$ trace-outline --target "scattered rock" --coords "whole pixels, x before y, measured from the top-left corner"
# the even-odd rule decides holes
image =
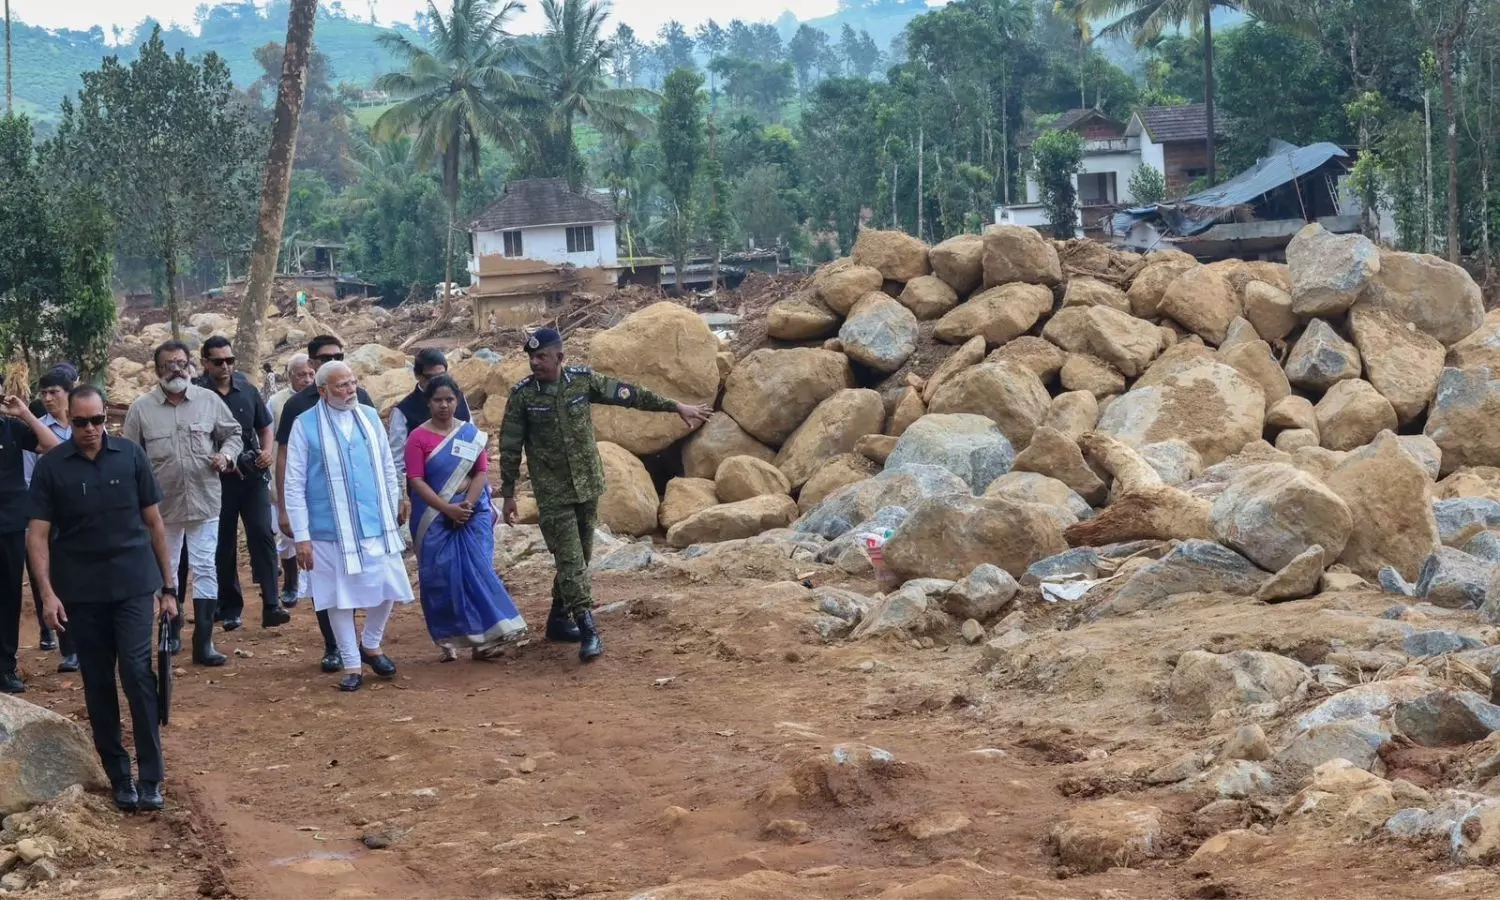
[[[1186,271],[1169,285],[1161,300],[1160,312],[1216,347],[1226,339],[1229,325],[1242,311],[1238,295],[1225,278],[1209,266],[1200,266]]]
[[[910,517],[887,542],[884,549],[885,562],[892,571],[903,578],[938,577],[957,581],[984,563],[993,563],[1018,578],[1033,562],[1067,549],[1058,520],[1043,507],[996,497],[977,498],[960,495],[945,495],[923,500],[912,509]]]
[[[1399,810],[1385,822],[1385,832],[1393,837],[1415,841],[1448,838],[1460,821],[1475,805],[1473,801],[1461,798],[1452,798],[1441,803],[1431,811],[1420,808],[1410,808]]]
[[[741,428],[731,416],[724,412],[715,412],[706,424],[684,441],[682,454],[684,474],[687,478],[712,480],[721,462],[733,456],[746,455],[769,462],[775,458],[775,451],[761,443]]]
[[[1259,281],[1252,281],[1246,285],[1243,297],[1244,315],[1262,339],[1268,341],[1280,341],[1287,337],[1299,323],[1297,315],[1293,312],[1291,295],[1276,286]]]
[[[1332,234],[1318,224],[1313,222],[1301,230],[1286,247],[1286,256],[1292,279],[1293,312],[1302,317],[1337,316],[1349,310],[1364,292],[1380,269],[1381,258],[1378,246],[1361,234]]]
[[[743,429],[763,444],[780,446],[822,402],[840,391],[854,386],[848,356],[826,350],[797,348],[783,350],[763,349],[754,351],[739,361],[725,382],[722,409]]]
[[[1298,395],[1291,395],[1284,398],[1267,411],[1266,426],[1270,428],[1291,430],[1302,429],[1312,431],[1316,438],[1317,426],[1315,408],[1311,401]]]
[[[1293,454],[1305,448],[1319,448],[1319,436],[1315,430],[1303,429],[1283,430],[1276,438],[1275,449],[1284,453]]]
[[[962,234],[941,242],[931,248],[929,252],[929,260],[935,275],[946,283],[957,295],[967,297],[977,289],[983,281],[984,240],[980,235]]]
[[[1363,577],[1376,578],[1382,566],[1391,565],[1407,580],[1416,580],[1421,566],[1439,543],[1436,522],[1432,513],[1431,484],[1421,466],[1403,451],[1394,434],[1383,433],[1368,447],[1351,454],[1326,480],[1328,485],[1348,506],[1354,523],[1350,538],[1338,560]]]
[[[917,320],[924,321],[940,318],[959,304],[959,297],[955,290],[935,274],[916,278],[907,283],[899,298],[900,304],[910,310]]]
[[[931,272],[927,246],[917,238],[900,231],[884,231],[865,228],[858,233],[851,255],[851,260],[855,266],[868,266],[878,270],[884,280],[905,283]]]
[[[1291,783],[1303,782],[1316,768],[1336,759],[1344,760],[1360,769],[1369,770],[1380,764],[1379,748],[1390,739],[1390,734],[1370,722],[1354,721],[1344,721],[1314,726],[1296,735],[1289,744],[1273,757],[1273,765]]]
[[[1484,647],[1484,641],[1449,631],[1430,630],[1413,633],[1402,640],[1402,650],[1411,656],[1420,657],[1436,656],[1449,653],[1454,653]]]
[[[1132,572],[1108,603],[1108,611],[1120,615],[1147,608],[1170,596],[1186,593],[1223,593],[1241,596],[1250,596],[1256,593],[1269,576],[1241,555],[1217,543],[1201,540],[1188,540],[1176,547],[1162,559],[1148,563]]]
[[[1490,864],[1500,855],[1500,798],[1492,798],[1476,804],[1455,823],[1449,833],[1451,855],[1455,862],[1462,864]]]
[[[944,596],[942,602],[943,609],[955,618],[977,620],[982,623],[993,619],[1001,615],[1013,606],[1019,585],[1011,574],[995,565],[986,563],[980,565],[954,585]]]
[[[1270,464],[1246,468],[1219,496],[1211,509],[1215,535],[1223,543],[1244,555],[1263,569],[1274,572],[1281,570],[1314,546],[1321,546],[1329,557],[1337,558],[1341,554],[1353,528],[1349,508],[1342,499],[1319,480],[1289,465]]]
[[[669,546],[679,549],[701,543],[710,543],[754,537],[765,531],[790,525],[797,515],[796,503],[789,497],[766,495],[735,503],[718,505],[694,514],[671,528],[666,535]]]
[[[764,495],[789,495],[792,489],[785,474],[770,463],[750,456],[736,456],[723,460],[715,476],[715,489],[719,503],[732,503]]]
[[[933,579],[917,579],[906,583],[899,589],[877,600],[862,616],[858,625],[850,635],[850,640],[863,640],[891,636],[906,640],[927,635],[951,633],[951,620],[939,608],[936,596],[953,582]]]
[[[1144,320],[1155,319],[1161,315],[1161,302],[1169,286],[1182,274],[1198,265],[1195,259],[1185,254],[1179,255],[1153,254],[1147,257],[1147,265],[1136,277],[1126,295],[1131,303],[1131,312],[1134,317]]]
[[[1087,501],[1064,483],[1055,478],[1033,472],[1016,470],[996,479],[985,489],[984,496],[1003,496],[1016,501],[1065,508],[1078,520],[1092,518],[1094,511]]]
[[[1220,655],[1193,649],[1179,656],[1168,686],[1169,694],[1173,704],[1186,713],[1207,718],[1217,712],[1255,704],[1280,702],[1294,695],[1310,680],[1311,674],[1306,666],[1290,658],[1271,653],[1243,650]]]
[[[1399,419],[1390,402],[1367,382],[1355,378],[1339,382],[1330,387],[1316,406],[1317,432],[1322,446],[1330,450],[1349,451],[1367,444],[1383,431],[1395,431]]]
[[[960,632],[965,642],[971,645],[976,644],[985,638],[985,631],[983,625],[975,619],[970,618],[964,621],[961,627]]]
[[[1220,356],[1221,360],[1235,369],[1242,375],[1261,386],[1268,411],[1290,394],[1291,388],[1285,373],[1274,357],[1268,344],[1258,339],[1222,349]]]
[[[601,442],[597,445],[605,473],[606,489],[598,504],[598,519],[615,533],[637,536],[653,533],[657,529],[660,500],[650,475],[639,458],[625,448],[609,442]]]
[[[983,283],[987,288],[1019,282],[1030,285],[1054,286],[1062,282],[1062,271],[1057,251],[1053,244],[1032,228],[999,224],[990,226],[984,230]]]
[[[1069,811],[1068,815],[1050,830],[1049,839],[1064,866],[1079,873],[1102,872],[1112,868],[1127,868],[1160,855],[1163,849],[1163,812],[1156,807],[1113,798],[1082,803]]]
[[[983,416],[968,414],[929,414],[911,425],[898,440],[886,463],[886,472],[893,472],[909,466],[937,466],[957,475],[975,492],[981,492],[996,478],[1010,471],[1015,460],[1015,453],[1010,442],[993,421]]]
[[[1250,723],[1238,727],[1220,750],[1217,759],[1221,761],[1240,760],[1259,762],[1271,759],[1273,752],[1263,730],[1258,724]]]
[[[1084,391],[1100,398],[1123,393],[1126,386],[1126,379],[1118,370],[1104,361],[1090,355],[1073,353],[1068,355],[1060,374],[1061,383],[1065,391]]]
[[[1453,547],[1466,543],[1478,534],[1500,526],[1500,502],[1486,497],[1444,499],[1433,502],[1433,510],[1441,542],[1446,546]]]
[[[1193,788],[1201,797],[1221,800],[1242,799],[1266,795],[1273,793],[1274,781],[1272,774],[1264,766],[1252,761],[1233,759],[1219,763],[1193,781]]]
[[[1402,449],[1418,463],[1432,480],[1436,481],[1440,473],[1441,465],[1441,451],[1432,439],[1424,435],[1400,435],[1398,439]]]
[[[849,389],[837,393],[823,401],[787,439],[775,458],[775,466],[785,474],[792,488],[800,488],[823,463],[839,454],[852,452],[856,441],[865,434],[879,434],[885,422],[885,409],[878,393],[868,389]]]
[[[906,512],[925,498],[958,492],[968,493],[972,490],[964,480],[946,468],[934,465],[915,463],[893,467],[888,461],[887,470],[874,477],[832,492],[804,516],[798,523],[796,529],[799,533],[816,534],[832,541],[847,534],[862,523],[871,522],[884,510],[898,510],[903,521]],[[884,526],[894,528],[894,523]]]
[[[1024,335],[1005,344],[989,354],[986,361],[997,362],[1013,362],[1030,369],[1045,382],[1052,383],[1059,374],[1065,359],[1065,352],[1046,339],[1031,335]]]
[[[1382,250],[1380,254],[1380,268],[1358,306],[1391,312],[1398,320],[1414,324],[1417,329],[1435,338],[1445,346],[1452,346],[1479,329],[1483,323],[1484,309],[1480,288],[1465,270],[1435,256]]]
[[[990,347],[998,347],[1026,333],[1052,308],[1053,298],[1050,289],[1031,284],[1007,284],[977,294],[939,319],[934,331],[936,339],[949,343],[963,343],[977,336],[983,336]]]
[[[799,294],[775,304],[766,313],[766,334],[773,339],[789,341],[819,340],[830,337],[838,333],[841,322],[841,317],[815,296]]]
[[[1322,545],[1314,545],[1309,547],[1276,572],[1256,593],[1256,599],[1263,602],[1272,603],[1305,598],[1313,595],[1317,592],[1324,570],[1327,555]]]
[[[1097,400],[1092,393],[1081,391],[1061,393],[1053,399],[1040,425],[1055,429],[1075,442],[1096,427],[1099,415],[1099,406]]]
[[[1054,315],[1043,330],[1044,338],[1071,353],[1087,353],[1112,365],[1127,377],[1135,377],[1143,373],[1156,357],[1162,345],[1160,332],[1150,323],[1108,307],[1094,306],[1090,307],[1066,307]]]
[[[719,503],[715,482],[709,479],[693,478],[674,478],[668,482],[658,513],[658,523],[663,530],[669,530],[672,526],[696,513]]]
[[[1014,448],[1023,449],[1030,443],[1034,431],[1048,411],[1051,399],[1041,381],[1029,370],[1012,363],[987,362],[961,371],[945,382],[932,398],[928,406],[930,415],[973,414],[987,417],[997,425]]]
[[[12,695],[0,694],[0,772],[6,773],[0,780],[0,815],[20,812],[35,805],[55,800],[71,785],[80,784],[88,788],[107,789],[108,783],[100,766],[88,732],[64,717]]]
[[[1172,486],[1180,486],[1198,477],[1203,469],[1201,457],[1191,446],[1182,441],[1176,439],[1149,444],[1140,448],[1139,455],[1158,475],[1164,484]]]
[[[1463,369],[1472,369],[1480,367],[1488,367],[1493,371],[1500,371],[1500,310],[1487,313],[1480,329],[1450,347],[1447,354],[1446,362],[1448,366]],[[115,363],[111,362],[111,373]]]
[[[1029,446],[1018,454],[1013,465],[1013,470],[1040,474],[1059,481],[1090,504],[1101,504],[1107,495],[1107,486],[1087,463],[1076,441],[1046,426],[1035,428]]]
[[[1221,351],[1245,344],[1257,342],[1262,340],[1254,327],[1248,320],[1242,316],[1237,318],[1230,324],[1225,340],[1220,346]]]
[[[1483,604],[1500,571],[1496,564],[1479,559],[1461,551],[1447,547],[1437,547],[1435,551],[1423,564],[1415,584],[1415,595],[1441,608],[1456,609],[1474,609]]]
[[[1362,370],[1362,358],[1355,345],[1345,340],[1326,322],[1320,319],[1313,319],[1293,347],[1284,368],[1291,384],[1300,389],[1319,394],[1326,391],[1339,381],[1359,378]]]
[[[1077,276],[1070,279],[1067,284],[1063,301],[1063,307],[1078,306],[1104,306],[1127,314],[1131,312],[1130,301],[1124,292],[1113,285],[1088,276]]]
[[[894,372],[901,367],[916,349],[918,334],[917,318],[909,308],[879,292],[868,295],[857,302],[839,331],[845,354],[854,361],[882,373]]]
[[[864,481],[876,475],[880,468],[861,453],[847,453],[833,457],[826,461],[811,475],[798,494],[799,510],[805,514],[817,506],[821,501],[834,492],[849,485]]]
[[[865,457],[878,465],[883,465],[895,447],[898,439],[887,435],[869,434],[861,437],[855,443],[854,452]]]
[[[1394,711],[1394,723],[1406,737],[1420,745],[1430,747],[1451,746],[1475,742],[1485,738],[1500,727],[1500,708],[1491,704],[1473,692],[1440,690],[1432,692],[1422,697],[1397,704]]]
[[[913,768],[901,762],[889,751],[863,744],[843,743],[809,756],[794,767],[791,773],[791,779],[798,793],[804,798],[834,803],[839,806],[855,806],[892,791],[896,780],[917,775]]]
[[[811,284],[816,296],[838,316],[845,316],[857,301],[868,294],[881,289],[885,278],[879,270],[869,266],[853,264],[850,260],[844,259],[824,266],[814,274]]]
[[[1349,322],[1355,343],[1360,352],[1369,381],[1380,395],[1389,400],[1401,424],[1412,422],[1425,410],[1434,397],[1444,367],[1445,349],[1436,339],[1420,331],[1413,325],[1383,310],[1361,307],[1350,313]]]
[[[1446,475],[1465,467],[1500,465],[1500,436],[1496,432],[1496,423],[1500,423],[1500,379],[1496,379],[1489,368],[1481,367],[1476,369],[1464,370],[1449,368],[1443,370],[1424,433],[1433,439],[1442,450],[1441,474]]]
[[[985,341],[983,337],[974,337],[967,341],[944,360],[926,381],[921,390],[921,398],[924,404],[930,404],[937,391],[956,375],[982,362],[985,356]]]

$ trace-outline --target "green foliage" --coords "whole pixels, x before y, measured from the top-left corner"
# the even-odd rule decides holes
[[[692,235],[694,189],[703,160],[702,78],[690,69],[678,69],[668,76],[665,83],[658,118],[658,126],[663,164],[661,180],[671,203],[669,215],[669,243],[680,282]]]
[[[1161,202],[1166,199],[1166,185],[1163,173],[1149,164],[1141,164],[1132,175],[1128,183],[1128,189],[1136,205],[1147,205]]]
[[[1080,171],[1083,159],[1084,141],[1082,136],[1073,131],[1047,131],[1036,138],[1031,150],[1042,202],[1053,234],[1057,239],[1071,239],[1075,235],[1077,227],[1077,192],[1073,177]]]
[[[87,378],[101,372],[107,363],[106,348],[114,326],[116,310],[111,288],[112,227],[102,198],[92,189],[64,184],[44,173],[32,149],[34,136],[29,119],[19,116],[0,117],[0,243],[8,249],[0,258],[0,353],[8,357],[18,347],[34,362],[65,358],[76,362]]]
[[[1223,159],[1227,172],[1246,168],[1266,153],[1266,138],[1273,137],[1301,145],[1323,141],[1346,144],[1353,138],[1343,108],[1329,99],[1346,95],[1351,88],[1346,69],[1327,56],[1314,38],[1283,28],[1252,22],[1230,31],[1219,41],[1218,80],[1220,106],[1235,126]]]

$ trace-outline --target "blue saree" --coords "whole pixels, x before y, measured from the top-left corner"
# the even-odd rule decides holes
[[[473,514],[465,525],[457,526],[423,501],[416,491],[408,489],[412,506],[411,526],[418,560],[421,604],[431,638],[451,656],[460,648],[471,648],[477,657],[526,635],[527,625],[493,568],[495,516],[488,488],[479,495]],[[485,452],[486,436],[472,423],[462,422],[425,459],[425,481],[438,495],[456,503],[463,502],[478,455]]]

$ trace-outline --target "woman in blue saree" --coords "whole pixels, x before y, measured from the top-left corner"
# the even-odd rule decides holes
[[[411,431],[404,451],[412,512],[410,522],[418,561],[421,605],[431,638],[444,651],[443,661],[456,660],[459,650],[468,648],[475,660],[490,658],[526,635],[527,625],[492,567],[495,519],[487,479],[487,436],[471,423],[454,418],[460,389],[449,376],[436,376],[425,389],[431,419]]]

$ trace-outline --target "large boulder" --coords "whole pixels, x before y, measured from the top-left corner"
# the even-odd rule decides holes
[[[826,350],[797,348],[783,350],[763,349],[754,351],[739,361],[726,380],[722,408],[742,428],[758,441],[773,446],[781,445],[820,403],[841,390],[852,387],[854,382],[848,358],[844,354]]]
[[[926,413],[926,405],[921,391],[908,385],[902,392],[887,420],[885,433],[893,437],[899,437],[914,422]]]
[[[1099,418],[1099,403],[1092,393],[1076,391],[1063,393],[1054,397],[1041,424],[1052,428],[1076,441],[1085,434],[1094,430]]]
[[[684,442],[682,455],[684,475],[689,478],[713,480],[720,464],[729,457],[746,455],[767,461],[775,459],[775,450],[761,443],[739,426],[731,416],[724,412],[715,412],[706,424]]]
[[[1381,262],[1379,248],[1367,238],[1358,234],[1333,234],[1315,222],[1303,228],[1290,242],[1286,250],[1287,262],[1291,273],[1293,310],[1297,315],[1307,317],[1328,317],[1343,314],[1359,299],[1379,271]]]
[[[1067,285],[1063,302],[1064,307],[1073,306],[1104,306],[1127,314],[1131,312],[1130,302],[1124,291],[1113,285],[1093,277],[1085,276],[1071,278]]]
[[[1255,339],[1221,350],[1219,355],[1221,360],[1234,368],[1244,376],[1260,385],[1264,394],[1267,412],[1292,392],[1287,376],[1273,355],[1269,345],[1264,340]]]
[[[800,293],[773,305],[766,313],[766,334],[773,339],[789,341],[821,340],[837,334],[840,326],[840,317],[812,293]]]
[[[984,231],[983,283],[986,288],[1015,283],[1052,286],[1062,282],[1061,263],[1055,246],[1033,228],[1009,225],[991,225]]]
[[[1073,808],[1048,832],[1048,841],[1056,851],[1060,862],[1070,871],[1082,874],[1100,873],[1113,869],[1133,868],[1166,852],[1164,813],[1156,807],[1117,798],[1088,801]]]
[[[1313,546],[1321,544],[1329,558],[1337,558],[1347,542],[1354,525],[1347,504],[1318,479],[1287,464],[1267,464],[1244,469],[1213,502],[1212,517],[1215,537],[1267,571],[1276,572]]]
[[[812,277],[811,286],[816,296],[831,310],[840,316],[846,315],[857,301],[871,292],[880,290],[884,280],[881,271],[867,265],[857,265],[846,259],[833,262],[819,269]]]
[[[1224,364],[1205,359],[1162,379],[1159,383],[1144,388],[1138,386],[1110,403],[1100,419],[1098,429],[1136,448],[1174,438],[1182,440],[1197,450],[1205,466],[1213,465],[1240,451],[1245,445],[1261,437],[1265,413],[1264,396],[1259,386]]]
[[[958,581],[981,565],[992,562],[1018,579],[1032,563],[1067,549],[1059,520],[1047,508],[1002,497],[974,497],[962,494],[949,494],[926,499],[915,506],[907,520],[886,543],[883,554],[888,568],[903,579],[930,577]]]
[[[928,406],[930,414],[942,415],[967,413],[985,416],[995,422],[1013,446],[1022,450],[1030,442],[1032,433],[1048,411],[1051,399],[1041,381],[1028,369],[1012,363],[985,363],[965,369],[946,381],[933,397]]]
[[[910,310],[918,320],[923,321],[940,318],[959,304],[959,297],[953,288],[936,275],[927,275],[908,281],[899,298],[900,304]]]
[[[1323,393],[1339,381],[1360,378],[1363,360],[1356,346],[1345,340],[1326,322],[1320,319],[1315,319],[1310,322],[1288,356],[1285,369],[1291,384],[1300,389],[1315,393]]]
[[[1018,363],[1033,371],[1045,382],[1050,383],[1058,376],[1067,356],[1063,350],[1046,339],[1031,335],[1024,335],[1009,342],[990,353],[986,359],[993,362],[1006,361]]]
[[[1057,480],[1092,504],[1102,504],[1106,497],[1108,486],[1085,460],[1077,440],[1046,426],[1039,426],[1035,430],[1030,444],[1018,454],[1013,467],[1014,471],[1034,473]]]
[[[605,473],[606,489],[598,504],[598,519],[615,533],[637,536],[653,533],[657,529],[660,500],[649,472],[638,458],[628,450],[616,444],[602,441],[597,444]]]
[[[1479,329],[1455,344],[1448,350],[1446,362],[1448,366],[1463,369],[1469,369],[1487,366],[1493,371],[1500,371],[1500,308],[1486,314],[1482,325]],[[111,373],[115,363],[111,362]]]
[[[934,335],[938,340],[948,343],[963,343],[977,336],[983,336],[990,347],[1000,346],[1026,333],[1052,308],[1053,296],[1049,288],[1028,284],[1008,284],[987,290],[974,296],[941,318],[935,327]]]
[[[765,495],[790,495],[791,487],[785,474],[773,464],[750,456],[735,456],[722,461],[715,477],[715,489],[719,503],[732,503]]]
[[[796,503],[787,495],[765,495],[734,503],[717,505],[696,513],[672,527],[667,534],[667,541],[670,546],[681,549],[699,543],[713,543],[750,538],[769,530],[787,527],[796,518],[797,510]]]
[[[1310,400],[1295,394],[1286,397],[1268,410],[1266,420],[1267,428],[1280,430],[1303,429],[1316,433],[1317,423],[1315,407]]]
[[[658,513],[658,522],[663,530],[670,530],[673,526],[699,512],[719,504],[715,482],[709,479],[685,477],[671,479],[667,484]]]
[[[721,380],[717,360],[719,342],[700,315],[676,303],[659,302],[628,316],[616,326],[594,336],[589,346],[589,362],[595,370],[684,403],[712,405],[718,394]],[[690,433],[691,427],[674,415],[639,411],[597,404],[593,406],[593,419],[598,440],[616,443],[637,455],[657,454]]]
[[[1153,254],[1147,258],[1147,265],[1135,278],[1127,294],[1133,315],[1142,319],[1154,319],[1161,315],[1161,303],[1169,287],[1184,273],[1198,267],[1196,260],[1189,256]]]
[[[1168,686],[1169,695],[1174,705],[1183,712],[1206,719],[1222,710],[1231,710],[1255,704],[1280,702],[1293,696],[1310,681],[1311,672],[1305,665],[1288,657],[1261,651],[1239,650],[1224,654],[1215,654],[1200,650],[1191,650],[1179,656]]]
[[[1352,311],[1349,320],[1355,344],[1360,352],[1368,380],[1378,392],[1390,402],[1401,424],[1413,421],[1424,411],[1435,395],[1442,372],[1446,353],[1443,345],[1411,324],[1384,310],[1361,306]]]
[[[374,343],[367,343],[352,351],[346,358],[345,362],[360,377],[379,375],[390,370],[409,370],[411,364],[406,355],[399,351]]]
[[[1252,281],[1246,285],[1243,297],[1244,315],[1264,341],[1278,341],[1284,339],[1300,322],[1293,310],[1291,295],[1278,287],[1261,281]]]
[[[1043,331],[1043,337],[1069,352],[1089,354],[1111,364],[1127,377],[1135,377],[1143,373],[1161,349],[1161,335],[1157,328],[1149,323],[1109,307],[1094,306],[1090,307],[1066,307],[1053,316]]]
[[[1405,452],[1395,434],[1382,433],[1370,446],[1349,455],[1326,479],[1327,486],[1348,505],[1354,526],[1339,560],[1364,578],[1376,579],[1382,567],[1393,566],[1406,581],[1415,581],[1425,560],[1440,545],[1439,533],[1432,506],[1432,484],[1421,464]]]
[[[107,789],[109,785],[86,730],[63,716],[14,696],[0,693],[0,815],[9,815],[57,799],[70,785],[79,784],[89,789]]]
[[[926,498],[955,492],[966,493],[972,490],[962,478],[945,468],[915,463],[891,468],[888,461],[888,468],[880,474],[832,492],[813,508],[797,523],[796,530],[801,533],[816,534],[831,540],[844,535],[859,524],[873,519],[884,509],[898,509],[903,520],[907,511]]]
[[[775,465],[785,474],[793,489],[800,488],[824,461],[843,453],[852,452],[857,439],[868,434],[879,434],[885,422],[885,408],[878,393],[868,389],[849,389],[838,392],[819,404],[807,418],[787,439],[776,456]]]
[[[1433,256],[1382,250],[1380,254],[1380,267],[1359,305],[1387,311],[1449,347],[1458,343],[1481,327],[1484,320],[1484,308],[1481,290],[1467,271],[1458,266]]]
[[[1317,430],[1322,448],[1338,451],[1349,451],[1367,444],[1383,431],[1397,429],[1398,418],[1392,404],[1367,382],[1355,379],[1338,382],[1332,386],[1315,407]]]
[[[1192,539],[1181,543],[1160,559],[1136,568],[1115,592],[1102,612],[1117,615],[1125,615],[1149,608],[1168,597],[1181,594],[1223,593],[1238,596],[1253,596],[1271,576],[1234,551],[1213,541]]]
[[[983,283],[984,240],[980,235],[962,234],[941,242],[930,249],[929,260],[935,276],[941,279],[960,297],[967,297]]]
[[[985,357],[986,343],[982,336],[976,336],[965,343],[940,363],[937,369],[927,379],[921,390],[921,399],[924,405],[930,404],[939,389],[956,375],[983,361]]]
[[[981,415],[965,414],[929,414],[916,421],[902,435],[884,464],[886,473],[896,472],[907,466],[939,467],[962,479],[972,492],[983,492],[994,479],[1010,471],[1015,459],[1013,446],[993,420]]]
[[[1092,517],[1095,512],[1086,500],[1066,484],[1058,479],[1034,472],[1016,470],[998,478],[985,489],[984,496],[1000,496],[1017,501],[1065,509],[1080,520]]]
[[[881,468],[860,453],[847,453],[833,457],[823,463],[803,485],[798,495],[799,511],[804,514],[815,508],[823,499],[846,486],[867,480],[875,476]]]
[[[866,266],[879,270],[884,280],[905,283],[921,276],[932,274],[927,245],[919,239],[900,231],[885,231],[865,228],[860,230],[850,257],[856,266]]]
[[[1070,353],[1066,358],[1064,365],[1059,374],[1059,379],[1062,389],[1066,392],[1085,391],[1100,399],[1124,393],[1126,386],[1125,376],[1114,366],[1090,354]]]
[[[917,318],[909,308],[881,293],[872,293],[856,303],[838,333],[845,354],[851,359],[881,373],[894,372],[902,366],[915,350],[918,336]]]
[[[1242,312],[1239,297],[1226,279],[1211,267],[1201,266],[1183,273],[1169,285],[1161,300],[1160,311],[1190,331],[1197,334],[1210,344],[1219,345],[1225,340],[1230,325]]]
[[[1425,434],[1433,439],[1442,451],[1441,474],[1447,475],[1461,468],[1479,466],[1500,466],[1500,381],[1493,373],[1500,371],[1486,367],[1464,370],[1449,368],[1443,370],[1425,428]]]

